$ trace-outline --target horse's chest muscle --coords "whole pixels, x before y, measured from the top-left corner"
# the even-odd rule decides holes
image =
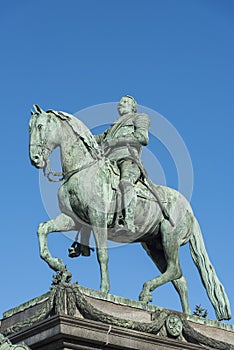
[[[59,204],[61,211],[68,215],[72,213],[83,219],[86,219],[87,213],[87,204],[83,198],[81,193],[79,193],[79,189],[75,189],[73,185],[68,183],[66,183],[60,188],[59,193]]]

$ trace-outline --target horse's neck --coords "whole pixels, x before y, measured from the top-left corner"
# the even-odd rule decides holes
[[[63,172],[66,173],[70,171],[75,170],[89,163],[93,160],[92,156],[87,148],[81,139],[79,138],[74,134],[69,133],[68,137],[64,137],[61,141],[60,146],[61,157],[62,167]]]

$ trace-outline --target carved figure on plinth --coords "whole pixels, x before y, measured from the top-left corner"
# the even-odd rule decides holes
[[[30,349],[27,345],[23,344],[21,344],[13,345],[9,339],[2,334],[0,332],[0,350],[30,350]]]

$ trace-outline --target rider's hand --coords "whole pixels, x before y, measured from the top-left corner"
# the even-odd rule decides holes
[[[128,143],[130,146],[134,146],[139,144],[138,140],[135,138],[133,134],[131,135],[126,135],[126,137],[120,137],[107,140],[103,143],[104,148],[112,148],[116,147],[127,146]]]

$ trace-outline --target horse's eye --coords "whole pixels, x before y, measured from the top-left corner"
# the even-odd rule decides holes
[[[37,126],[39,130],[41,130],[43,126],[44,125],[40,124]]]

